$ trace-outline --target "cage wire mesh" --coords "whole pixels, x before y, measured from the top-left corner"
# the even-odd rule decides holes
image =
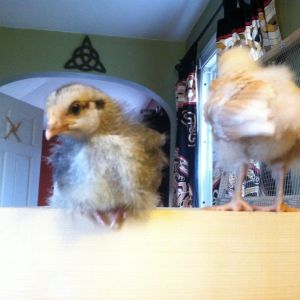
[[[250,205],[258,205],[267,206],[274,203],[276,194],[276,189],[275,182],[270,169],[265,163],[252,161],[249,165],[247,177],[243,185],[243,194]],[[288,65],[295,75],[295,81],[300,88],[300,28],[287,39],[283,41],[279,47],[266,55],[262,61],[263,65],[279,65],[281,64]],[[285,177],[284,188],[285,201],[290,206],[300,208],[300,167],[295,166],[290,169]],[[229,201],[232,196],[234,190],[235,178],[232,173],[224,173],[221,177],[219,173],[213,175],[220,178],[220,182],[214,184],[219,187],[217,192],[213,186],[213,205],[223,204]],[[217,172],[221,172],[217,168],[213,168]]]

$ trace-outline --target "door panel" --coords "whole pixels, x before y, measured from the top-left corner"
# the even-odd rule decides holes
[[[0,199],[4,198],[3,197],[4,185],[4,166],[5,156],[7,155],[4,151],[0,151]]]
[[[26,206],[27,204],[28,197],[29,183],[31,164],[31,157],[29,156],[20,155],[16,154],[14,159],[13,180],[12,193],[12,197],[10,203],[12,206]],[[18,176],[18,174],[22,174],[22,176]],[[20,195],[24,195],[21,198]]]

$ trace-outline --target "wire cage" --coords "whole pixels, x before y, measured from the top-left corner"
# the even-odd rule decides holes
[[[272,176],[271,171],[265,163],[261,162],[252,161],[249,167],[248,174],[243,186],[243,194],[247,201],[251,205],[261,205],[265,206],[273,204],[275,199],[276,194],[275,181]],[[288,65],[295,75],[295,81],[300,88],[300,29],[299,29],[281,42],[281,44],[271,50],[263,57],[262,62],[265,65],[280,64]],[[285,178],[284,191],[286,203],[290,206],[300,208],[300,167],[295,166],[289,170]],[[220,181],[214,181],[213,194],[213,204],[216,205],[223,204],[229,201],[234,191],[235,177],[230,173],[223,173],[221,177],[220,174],[215,174],[216,179],[218,177]],[[221,172],[217,168],[213,168],[217,172]]]

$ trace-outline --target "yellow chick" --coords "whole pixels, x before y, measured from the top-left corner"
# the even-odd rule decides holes
[[[214,144],[217,155],[217,160],[220,166],[227,171],[235,171],[237,176],[235,190],[232,200],[228,204],[213,208],[219,210],[238,210],[291,211],[297,210],[284,205],[284,177],[288,168],[300,158],[300,91],[294,82],[293,75],[287,66],[277,65],[264,67],[252,59],[248,51],[244,48],[231,48],[220,57],[218,67],[218,77],[212,82],[210,95],[204,109],[205,118],[211,124],[214,140]],[[265,162],[270,166],[277,185],[277,197],[274,205],[267,207],[251,207],[242,197],[242,185],[247,173],[248,165],[251,159]]]

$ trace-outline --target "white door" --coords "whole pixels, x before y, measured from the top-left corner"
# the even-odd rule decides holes
[[[40,109],[0,93],[0,206],[35,206],[38,202],[39,180],[41,156],[41,148],[43,124],[43,111]]]

